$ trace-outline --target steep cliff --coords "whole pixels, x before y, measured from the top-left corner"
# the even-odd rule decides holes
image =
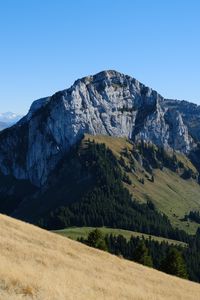
[[[11,175],[18,179],[30,180],[33,185],[40,186],[44,184],[49,174],[68,150],[73,145],[82,137],[84,133],[95,135],[99,134],[120,137],[126,137],[134,141],[142,139],[153,143],[159,146],[177,150],[187,154],[195,147],[196,143],[200,137],[198,132],[200,115],[200,108],[189,103],[187,104],[188,108],[185,108],[185,103],[171,100],[166,100],[155,91],[147,87],[129,76],[113,71],[104,71],[92,76],[88,76],[76,81],[70,88],[59,92],[50,97],[45,98],[35,101],[32,105],[28,114],[13,127],[5,130],[0,133],[0,171],[5,175]],[[196,112],[192,114],[195,120],[191,123],[190,114],[190,107]]]

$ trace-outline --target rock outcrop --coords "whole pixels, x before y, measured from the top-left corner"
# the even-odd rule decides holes
[[[27,115],[11,128],[5,130],[0,133],[0,171],[5,175],[11,175],[18,179],[27,179],[36,186],[40,186],[44,184],[49,174],[55,167],[58,162],[69,149],[73,145],[82,137],[84,133],[95,135],[99,134],[120,137],[126,137],[133,140],[138,140],[143,139],[163,147],[175,149],[187,154],[195,147],[195,144],[200,138],[198,130],[200,126],[200,107],[185,101],[166,100],[155,91],[147,87],[129,76],[113,71],[103,71],[93,76],[89,76],[78,80],[68,89],[59,92],[50,97],[45,98],[35,101],[32,105]],[[192,115],[196,118],[191,122],[190,115],[190,108],[194,111]]]

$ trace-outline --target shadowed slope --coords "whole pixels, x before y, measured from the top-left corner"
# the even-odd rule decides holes
[[[19,299],[47,299],[52,300],[57,299],[61,300],[64,299],[128,299],[183,299],[192,299],[196,300],[200,299],[200,285],[159,272],[132,262],[127,261],[98,250],[87,247],[79,243],[46,231],[36,227],[8,217],[0,214],[0,300]]]

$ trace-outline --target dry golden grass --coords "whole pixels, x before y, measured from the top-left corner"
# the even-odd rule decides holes
[[[0,216],[0,300],[32,299],[47,300],[86,300],[111,299],[115,300],[120,299],[155,300],[159,299],[196,300],[200,299],[200,285],[198,284],[167,275],[157,271],[95,249],[90,248],[77,242],[68,239],[3,215]]]
[[[126,148],[129,150],[133,149],[132,148],[132,146],[130,143],[126,138],[121,137],[112,137],[104,135],[100,135],[92,136],[94,135],[85,134],[85,136],[84,141],[88,140],[93,141],[93,140],[97,143],[103,143],[112,150],[114,154],[118,157],[120,157],[121,154],[120,154],[122,150]]]

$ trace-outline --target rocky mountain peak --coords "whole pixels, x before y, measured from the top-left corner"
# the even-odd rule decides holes
[[[46,180],[49,174],[55,167],[58,162],[69,149],[73,145],[86,133],[94,135],[107,135],[119,137],[125,137],[134,141],[142,139],[148,142],[152,142],[159,146],[172,148],[187,154],[195,145],[194,138],[195,132],[198,132],[199,122],[192,126],[188,120],[186,111],[177,102],[174,106],[155,91],[129,76],[125,75],[113,70],[107,70],[91,76],[87,76],[78,80],[68,89],[58,92],[52,96],[40,99],[33,102],[28,114],[18,123],[13,127],[4,131],[0,134],[0,169],[3,174],[8,175],[12,175],[17,178],[30,180],[34,185],[42,185]],[[200,110],[192,108],[196,113],[196,119],[200,118]]]

